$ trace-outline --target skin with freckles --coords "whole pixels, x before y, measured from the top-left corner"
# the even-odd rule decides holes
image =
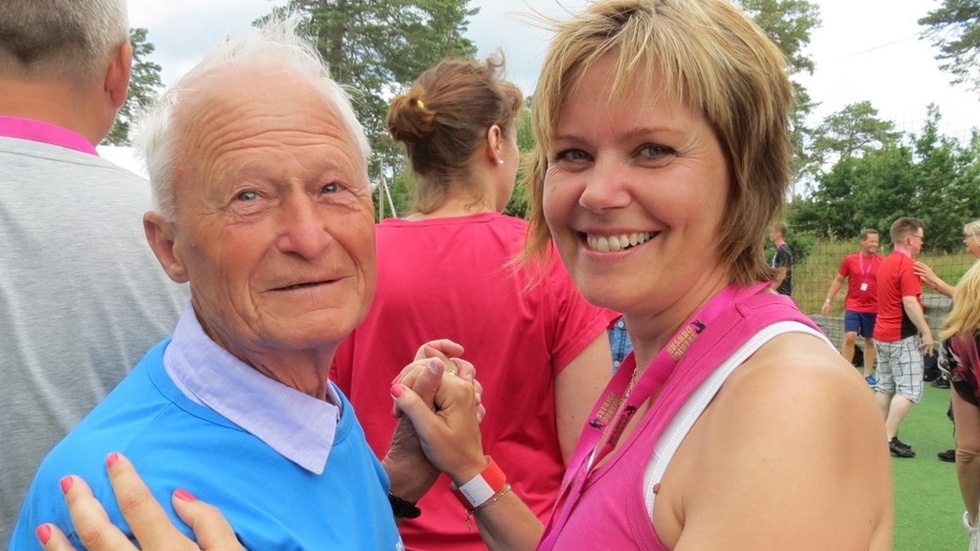
[[[144,222],[149,241],[168,274],[176,281],[190,281],[193,305],[205,332],[220,345],[267,376],[321,399],[326,395],[326,372],[334,348],[363,318],[371,302],[375,274],[373,212],[365,162],[333,106],[312,83],[293,73],[283,72],[280,78],[257,78],[259,73],[277,70],[264,64],[243,69],[220,69],[199,78],[223,81],[188,97],[176,130],[183,135],[176,158],[182,160],[175,173],[177,205],[175,220],[167,221],[158,213],[148,213]],[[230,88],[238,90],[234,95],[223,92]]]

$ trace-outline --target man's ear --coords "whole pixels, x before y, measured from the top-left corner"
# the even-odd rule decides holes
[[[175,245],[176,235],[176,228],[173,222],[167,221],[160,212],[149,211],[144,214],[143,221],[144,231],[149,245],[164,270],[172,280],[178,283],[184,283],[188,281],[188,277],[186,267],[180,258],[179,253]]]
[[[132,55],[133,51],[131,43],[127,40],[118,46],[113,52],[105,75],[104,90],[109,101],[116,111],[124,104],[127,98],[129,81],[131,77]]]

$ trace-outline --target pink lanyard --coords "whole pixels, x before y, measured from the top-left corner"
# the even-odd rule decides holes
[[[593,409],[584,428],[575,452],[569,464],[542,541],[538,547],[539,551],[552,549],[589,477],[602,460],[613,451],[631,418],[650,397],[662,388],[681,358],[700,333],[723,312],[742,299],[756,294],[768,286],[764,283],[745,288],[731,284],[712,298],[679,329],[665,347],[658,353],[640,379],[634,383],[635,359],[631,354],[607,385],[603,397]]]
[[[867,270],[864,269],[864,265],[863,258],[864,258],[863,253],[858,253],[860,270],[862,273],[862,281],[867,282],[871,270],[874,266],[875,262],[875,258],[876,257],[872,256]]]

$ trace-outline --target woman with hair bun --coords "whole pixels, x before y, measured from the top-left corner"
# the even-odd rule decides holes
[[[332,378],[350,398],[370,444],[379,457],[387,451],[395,425],[389,387],[419,343],[446,337],[464,346],[464,358],[477,366],[487,414],[481,425],[484,451],[507,475],[512,488],[542,520],[547,517],[586,415],[611,373],[611,354],[605,330],[615,315],[586,303],[554,253],[538,266],[515,265],[510,261],[522,251],[528,231],[527,221],[501,214],[513,191],[519,162],[515,123],[523,105],[521,91],[501,76],[503,61],[492,58],[483,63],[449,59],[422,73],[407,92],[392,100],[386,121],[391,136],[404,145],[417,191],[413,211],[403,219],[386,219],[377,225],[378,276],[375,300],[366,319],[336,353]],[[418,503],[422,516],[401,521],[400,528],[407,549],[450,550],[486,549],[464,505],[450,493],[450,480],[444,476]]]

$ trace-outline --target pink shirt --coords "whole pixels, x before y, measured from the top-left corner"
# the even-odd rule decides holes
[[[331,378],[351,400],[371,447],[380,458],[387,452],[397,420],[391,416],[390,381],[412,360],[419,344],[437,338],[450,338],[465,347],[463,357],[477,366],[487,413],[481,424],[484,449],[501,466],[514,490],[541,519],[547,517],[565,469],[557,435],[554,382],[559,373],[619,316],[585,302],[554,251],[540,284],[526,291],[530,270],[510,268],[507,263],[523,249],[528,226],[526,221],[493,212],[476,215],[415,221],[386,219],[377,226],[377,290],[368,317],[337,350]],[[461,551],[487,549],[477,530],[467,527],[466,510],[450,493],[448,477],[443,476],[419,502],[423,515],[400,525],[406,549]]]
[[[591,471],[581,493],[576,498],[571,497],[553,514],[560,515],[569,507],[567,523],[557,528],[550,523],[539,550],[545,551],[584,548],[581,542],[601,542],[603,549],[666,551],[655,530],[643,496],[643,476],[658,440],[668,425],[700,383],[754,335],[764,328],[781,321],[797,321],[819,331],[810,319],[799,311],[788,297],[771,293],[762,293],[739,301],[717,316],[691,344],[669,376],[661,391],[635,429],[608,457],[606,462]],[[635,365],[635,357],[631,354],[620,369],[632,370]],[[585,452],[583,439],[576,451],[576,457]]]
[[[39,142],[58,146],[89,154],[98,156],[95,146],[88,141],[85,137],[73,131],[63,127],[42,121],[8,116],[0,116],[0,136]]]

